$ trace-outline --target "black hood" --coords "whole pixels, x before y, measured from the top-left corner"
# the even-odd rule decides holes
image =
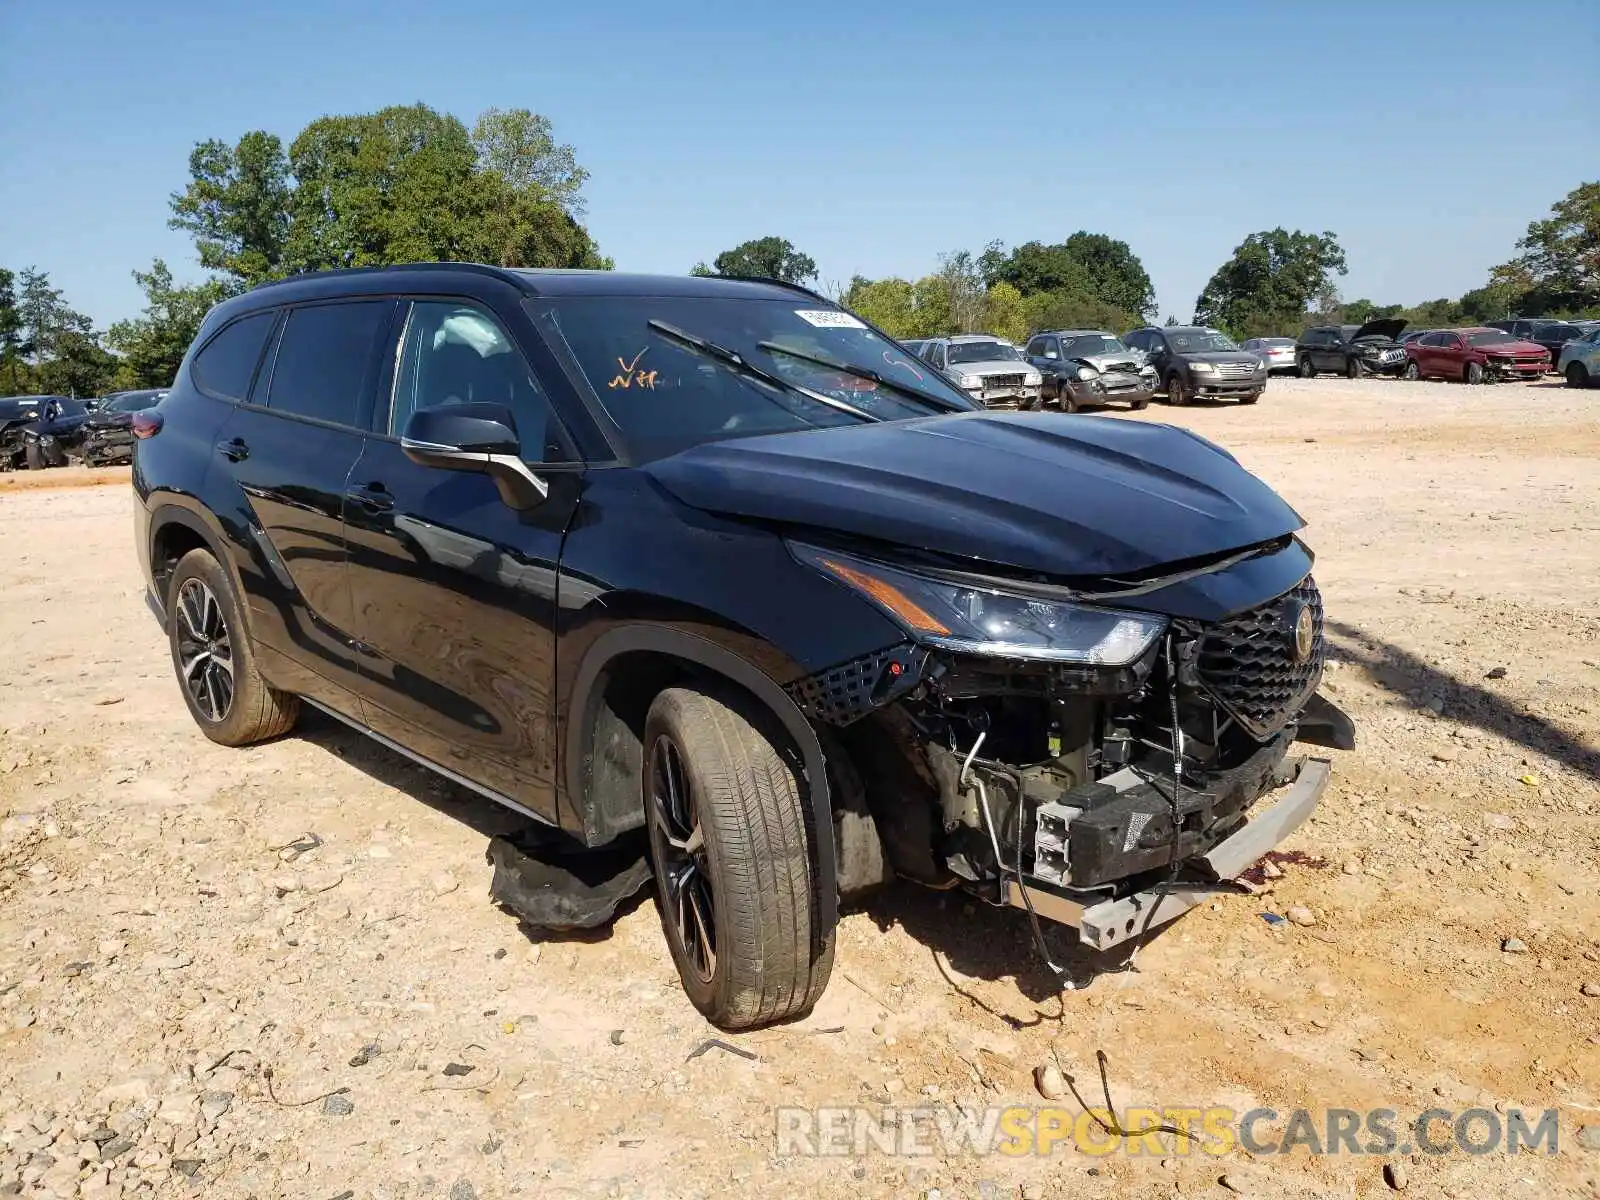
[[[123,427],[131,426],[133,413],[115,410],[96,410],[89,413],[85,423],[88,428],[99,429]]]
[[[1394,318],[1372,320],[1362,325],[1352,337],[1350,341],[1357,341],[1366,338],[1383,338],[1394,342],[1409,323],[1405,320]]]
[[[1114,418],[986,412],[733,439],[695,447],[644,466],[675,497],[696,508],[793,526],[807,526],[1059,577],[1122,575],[1265,542],[1299,529],[1304,522],[1282,499],[1223,450],[1180,428]]]

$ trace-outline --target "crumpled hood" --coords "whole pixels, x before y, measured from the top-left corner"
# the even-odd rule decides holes
[[[1396,318],[1382,318],[1369,321],[1361,326],[1350,339],[1352,342],[1370,338],[1379,338],[1394,342],[1409,323],[1405,320]]]
[[[1086,363],[1101,372],[1123,372],[1137,374],[1145,364],[1145,356],[1135,351],[1122,351],[1097,354],[1070,356],[1069,361],[1077,361]]]
[[[1062,577],[1120,575],[1260,543],[1294,531],[1304,522],[1279,496],[1220,449],[1178,427],[1080,415],[984,412],[732,439],[698,446],[642,467],[679,500],[699,509],[794,526],[805,526]]]
[[[954,378],[964,374],[985,377],[996,375],[1025,374],[1036,370],[1026,361],[1012,360],[981,360],[983,361],[951,363],[946,369],[946,373]]]

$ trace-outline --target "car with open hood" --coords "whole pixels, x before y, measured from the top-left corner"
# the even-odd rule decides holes
[[[1358,325],[1331,325],[1308,328],[1301,334],[1296,347],[1297,371],[1302,378],[1312,378],[1321,373],[1335,372],[1353,379],[1368,375],[1398,376],[1405,370],[1407,358],[1399,339],[1408,322],[1397,318],[1381,318]]]
[[[919,354],[928,363],[943,373],[973,400],[988,407],[1037,408],[1040,402],[1042,379],[1040,372],[1028,363],[1015,345],[992,335],[971,334],[929,339],[922,343]]]
[[[576,903],[605,912],[641,880],[653,878],[668,952],[695,1007],[720,1026],[743,1028],[804,1014],[829,980],[839,906],[899,876],[1074,927],[1089,948],[1121,947],[1220,890],[1309,817],[1329,777],[1328,760],[1291,753],[1295,742],[1350,746],[1350,723],[1317,692],[1326,653],[1324,610],[1298,513],[1221,447],[1178,427],[1097,417],[989,410],[850,313],[805,289],[774,282],[434,264],[307,275],[257,287],[210,311],[161,404],[132,414],[135,546],[183,700],[204,736],[230,746],[286,734],[308,704],[543,828],[547,866],[593,854],[626,861],[572,884]]]
[[[0,470],[33,469],[67,465],[70,455],[77,451],[83,439],[88,410],[83,400],[59,395],[0,396]]]
[[[1257,402],[1266,387],[1269,374],[1266,363],[1258,355],[1245,351],[1219,330],[1205,326],[1151,326],[1129,332],[1123,340],[1132,349],[1143,354],[1155,372],[1170,404],[1185,405],[1197,398],[1234,400],[1248,405]]]
[[[1119,400],[1135,410],[1145,408],[1157,388],[1156,370],[1146,362],[1143,354],[1131,350],[1115,335],[1101,330],[1064,330],[1039,332],[1029,339],[1025,355],[1043,378],[1043,403],[1053,400],[1064,411],[1073,412],[1085,405],[1102,405]]]

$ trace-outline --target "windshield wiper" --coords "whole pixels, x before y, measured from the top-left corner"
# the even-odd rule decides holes
[[[871,368],[849,364],[794,349],[769,341],[758,342],[757,347],[770,353],[777,352],[835,370],[863,378],[948,412],[966,411],[959,406],[949,401],[887,377]]]
[[[664,336],[727,366],[739,373],[778,389],[797,394],[868,422],[878,422],[883,419],[848,403],[790,382],[750,363],[735,351],[694,335],[658,319],[650,319],[646,325]]]

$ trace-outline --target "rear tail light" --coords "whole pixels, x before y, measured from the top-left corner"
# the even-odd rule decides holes
[[[142,440],[153,437],[160,432],[163,426],[163,419],[158,412],[150,411],[138,411],[131,415],[131,429],[136,438]]]

